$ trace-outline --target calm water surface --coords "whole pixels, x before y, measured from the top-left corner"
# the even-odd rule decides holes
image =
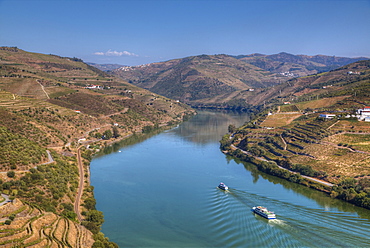
[[[97,200],[97,209],[104,212],[105,220],[103,227],[104,234],[121,247],[370,247],[370,211],[355,207],[347,203],[329,198],[325,194],[258,172],[253,165],[240,163],[221,153],[219,149],[219,139],[227,132],[228,124],[241,125],[249,119],[245,114],[229,113],[200,112],[197,116],[173,129],[139,141],[134,137],[127,141],[120,147],[113,147],[110,154],[97,157],[91,162],[91,182],[95,189],[95,196]],[[249,210],[256,205],[262,205],[275,212],[278,219],[268,221],[261,217],[255,215]],[[229,193],[219,190],[216,186],[222,181],[230,187]]]

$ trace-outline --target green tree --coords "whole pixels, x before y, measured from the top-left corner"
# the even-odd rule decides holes
[[[237,130],[236,129],[235,125],[231,124],[228,126],[228,131],[229,133],[233,133]]]
[[[114,138],[118,138],[120,135],[117,127],[115,125],[112,129],[113,131],[113,136]]]
[[[85,199],[84,203],[84,207],[90,210],[95,210],[96,200],[94,198],[90,197],[86,199]]]
[[[229,139],[229,135],[224,135],[221,140],[220,143],[220,149],[223,150],[227,150],[229,149],[231,144],[231,140]]]
[[[103,213],[101,211],[95,210],[90,210],[87,214],[86,219],[87,221],[92,222],[98,225],[99,227],[104,221]]]
[[[356,179],[352,178],[347,178],[343,179],[338,185],[341,186],[346,189],[349,188],[354,188],[356,184]]]
[[[102,138],[102,134],[98,132],[96,133],[95,134],[95,138],[99,138],[98,139]]]
[[[103,139],[110,139],[114,136],[113,135],[111,130],[108,130],[104,131],[103,135]]]
[[[8,170],[7,175],[9,178],[14,178],[15,176],[15,172],[13,171],[9,171]]]

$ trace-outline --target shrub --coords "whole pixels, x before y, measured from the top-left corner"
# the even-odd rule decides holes
[[[7,175],[9,178],[14,178],[15,176],[15,172],[13,171],[9,171],[8,170]]]

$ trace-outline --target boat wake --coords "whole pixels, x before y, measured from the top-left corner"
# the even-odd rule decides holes
[[[320,209],[313,209],[288,203],[240,190],[229,188],[228,192],[217,190],[210,191],[207,209],[205,215],[208,227],[214,234],[220,237],[214,245],[219,246],[278,247],[325,247],[370,247],[370,240],[368,236],[368,231],[370,228],[370,223],[360,218],[344,213],[330,212]],[[257,205],[263,205],[274,211],[277,219],[268,220],[258,215],[253,214],[252,207]],[[248,240],[244,239],[248,236]]]

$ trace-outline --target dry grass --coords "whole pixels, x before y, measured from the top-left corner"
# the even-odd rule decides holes
[[[344,144],[348,145],[357,150],[363,151],[366,152],[370,152],[370,134],[368,133],[342,133],[344,134],[339,134],[331,136],[325,139],[325,140],[336,144],[340,144],[344,145]]]
[[[353,120],[340,120],[339,122],[335,124],[336,125],[332,127],[331,130],[336,131],[355,132],[353,133],[359,132],[366,133],[370,133],[370,123],[368,122]]]
[[[296,105],[292,105],[288,104],[290,105],[281,105],[280,108],[280,112],[297,112],[301,111],[299,109]]]
[[[269,115],[261,124],[261,126],[266,127],[275,127],[273,128],[285,126],[289,124],[294,120],[302,115],[303,114],[292,114],[276,113],[278,114]]]
[[[303,151],[315,157],[315,159],[303,156],[295,156],[290,159],[294,163],[307,164],[311,165],[315,169],[321,171],[326,171],[330,175],[338,174],[353,177],[364,173],[369,175],[370,171],[370,166],[365,163],[369,158],[368,154],[353,152],[349,149],[336,147],[336,146],[320,144],[314,144],[307,146]]]
[[[339,101],[341,101],[349,97],[347,96],[337,96],[339,97],[326,98],[315,100],[307,102],[298,103],[296,104],[299,109],[306,109],[308,108],[315,109],[328,107],[333,105]]]

